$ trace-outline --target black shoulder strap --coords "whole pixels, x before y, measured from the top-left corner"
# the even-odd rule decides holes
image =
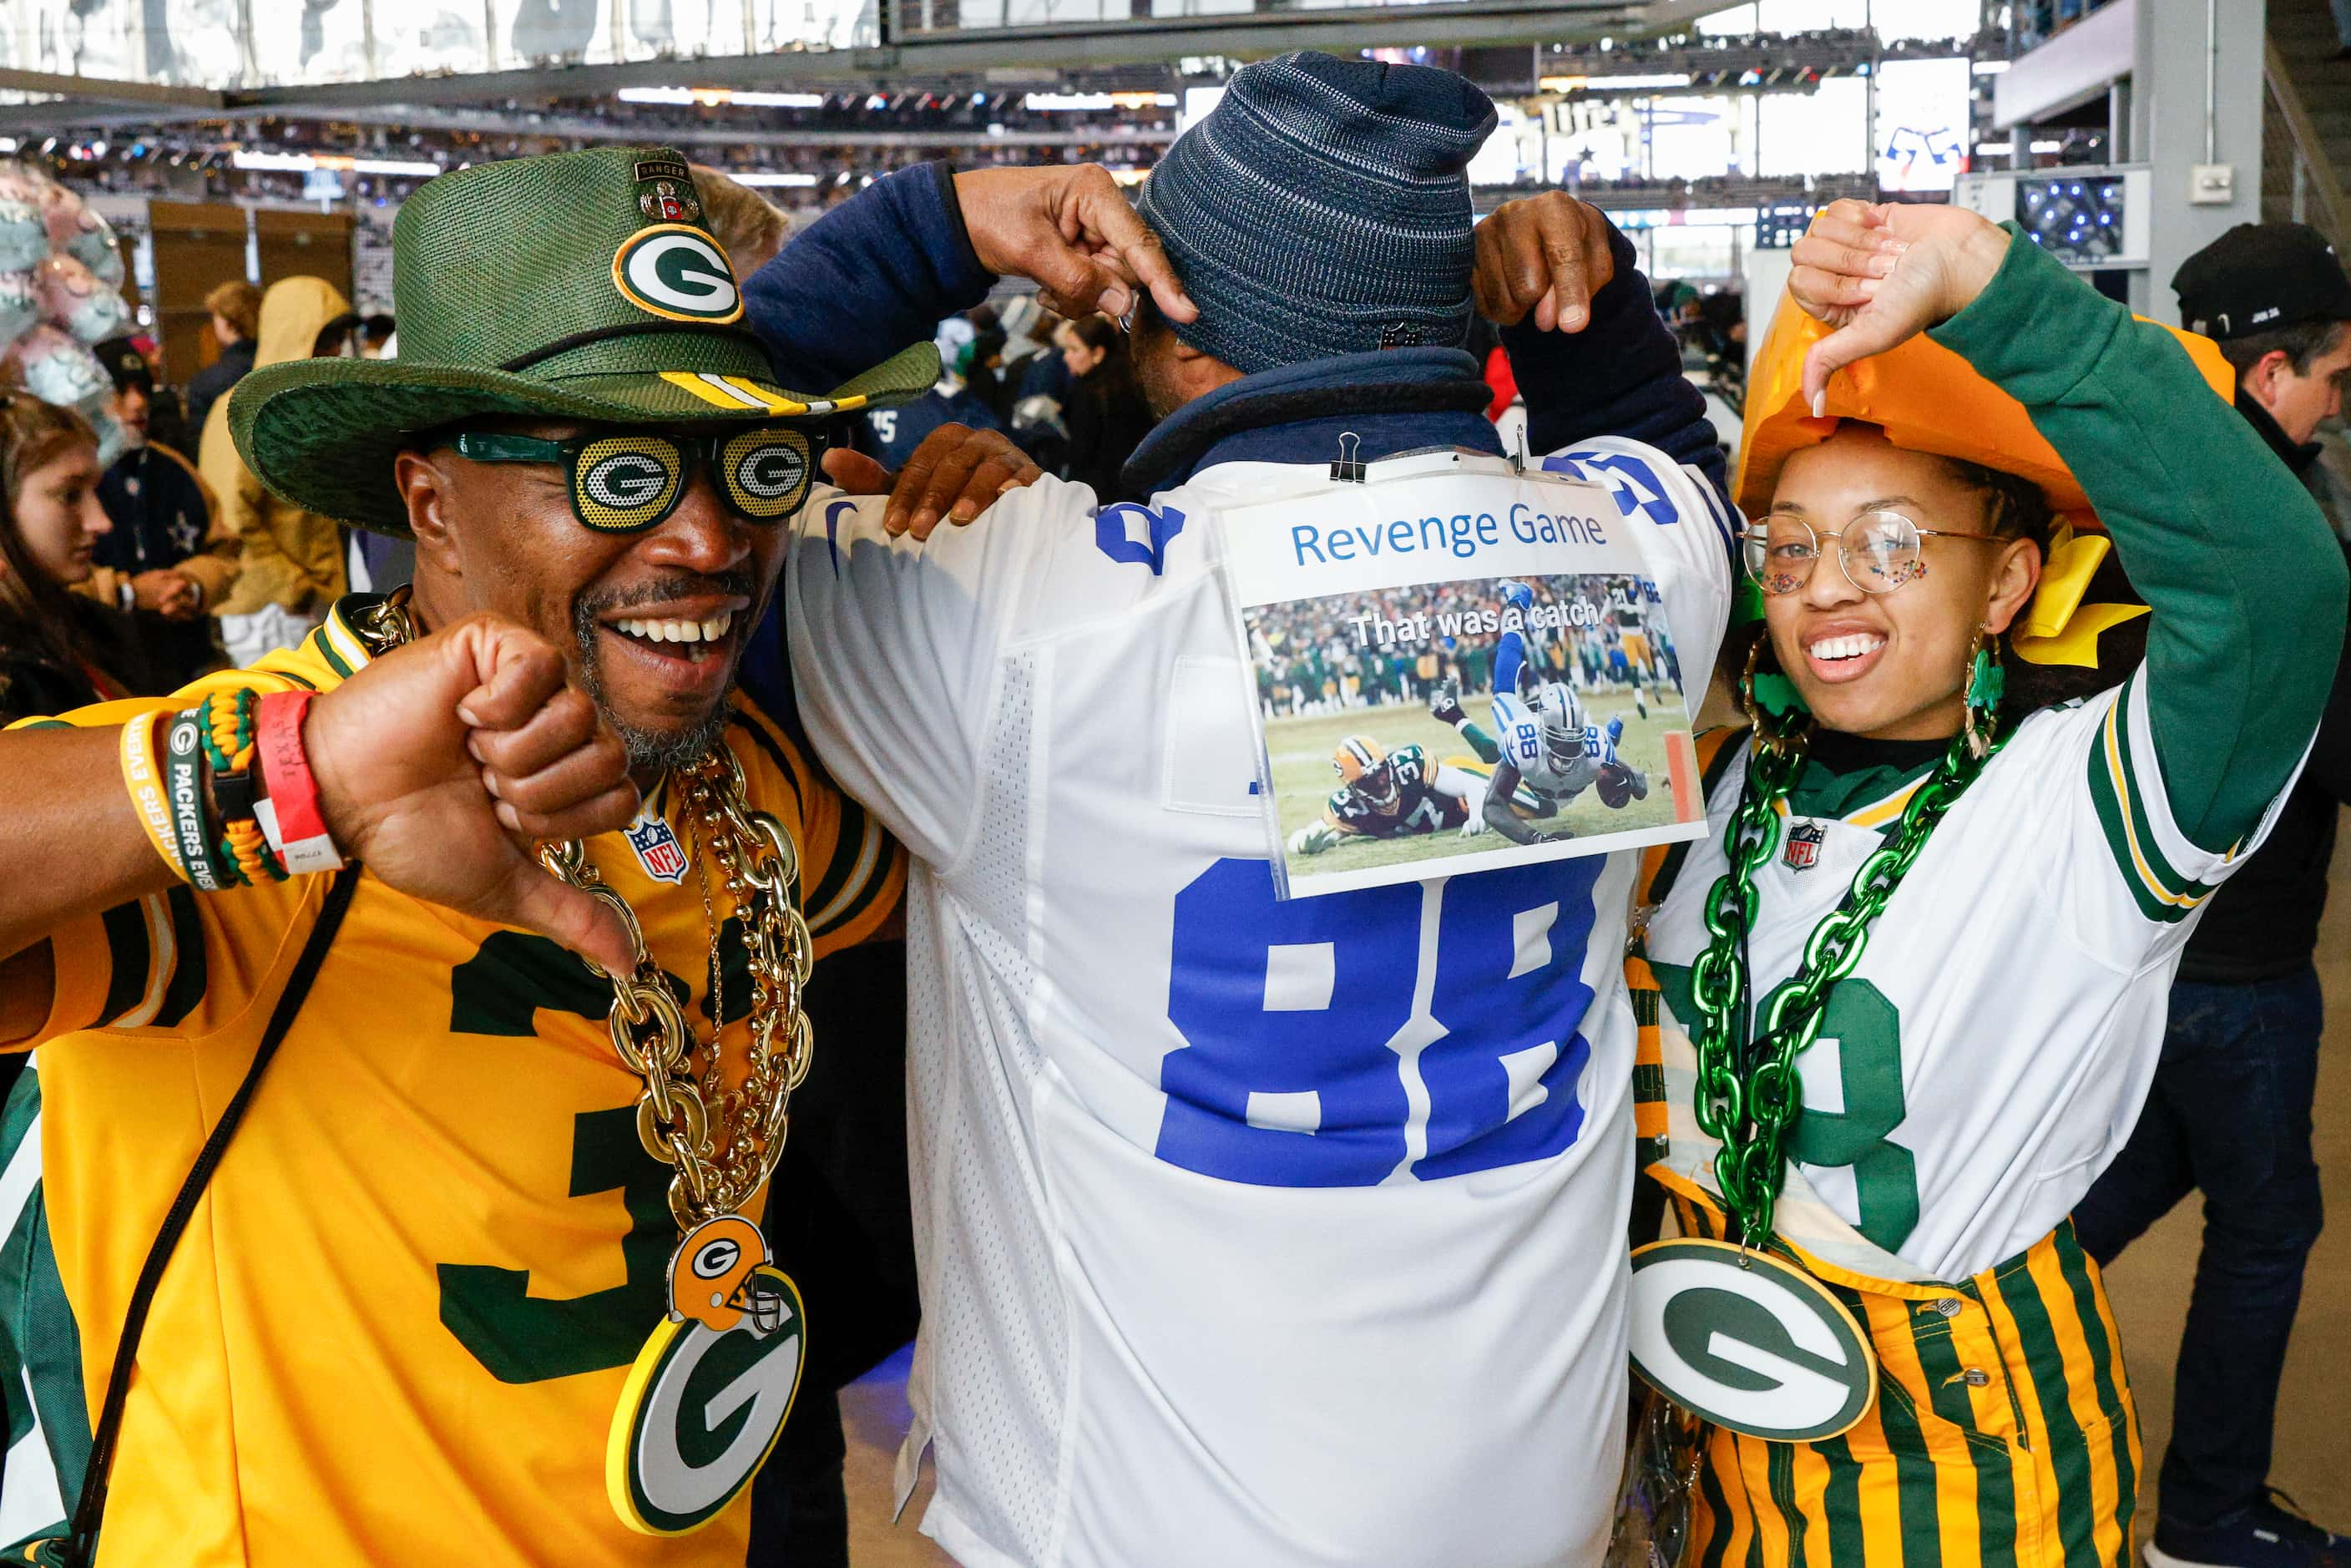
[[[351,863],[337,873],[240,1085],[203,1146],[156,1235],[134,1286],[113,1362],[64,1553],[67,1568],[89,1568],[108,1495],[109,1477],[136,1357],[155,1291],[195,1207],[236,1131],[261,1079],[303,1004],[356,889],[361,868]]]

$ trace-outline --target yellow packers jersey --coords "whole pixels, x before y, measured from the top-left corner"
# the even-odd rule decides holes
[[[664,1270],[679,1238],[665,1199],[671,1171],[643,1153],[634,1125],[640,1081],[617,1060],[606,1031],[610,988],[552,942],[426,904],[361,874],[339,932],[160,1283],[131,1384],[103,1524],[102,1562],[191,1567],[415,1563],[741,1565],[748,1545],[747,1492],[697,1534],[632,1534],[606,1500],[606,1437],[633,1357],[665,1310]],[[211,895],[177,886],[56,935],[57,1001],[0,1130],[0,1371],[8,1425],[0,1544],[57,1531],[77,1497],[132,1283],[176,1190],[247,1067],[330,884],[313,875]],[[904,881],[899,852],[763,716],[739,701],[726,737],[744,768],[750,805],[779,818],[801,853],[802,896],[820,955],[871,936],[892,914]],[[710,1028],[710,943],[693,836],[660,791],[635,831],[591,840],[589,857],[636,910],[653,956],[681,988],[698,1035]],[[343,604],[298,648],[164,698],[110,704],[42,722],[100,727],[225,685],[330,688],[365,660]],[[723,1061],[742,1068],[749,981],[723,882],[711,867],[710,897],[722,920]]]

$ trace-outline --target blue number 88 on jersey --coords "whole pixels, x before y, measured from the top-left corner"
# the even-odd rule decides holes
[[[1577,1088],[1591,1051],[1580,1027],[1594,993],[1581,978],[1603,858],[1593,856],[1426,883],[1279,902],[1264,861],[1221,859],[1176,895],[1168,1016],[1186,1042],[1162,1061],[1166,1104],[1155,1152],[1161,1159],[1221,1179],[1286,1187],[1374,1185],[1403,1170],[1430,1180],[1548,1157],[1573,1146],[1584,1119]]]

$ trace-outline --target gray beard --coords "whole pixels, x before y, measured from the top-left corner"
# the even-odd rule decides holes
[[[725,693],[709,714],[684,731],[653,732],[630,725],[614,710],[601,681],[597,622],[585,605],[575,610],[574,626],[581,683],[599,711],[623,741],[632,771],[677,771],[695,765],[721,743],[729,716]]]

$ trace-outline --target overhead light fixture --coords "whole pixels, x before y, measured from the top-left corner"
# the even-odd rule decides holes
[[[820,183],[820,176],[815,173],[752,172],[730,172],[729,177],[740,184],[749,187],[812,187]]]
[[[1077,111],[1118,109],[1176,108],[1179,100],[1173,92],[1120,91],[1116,92],[1077,93],[1032,92],[1024,96],[1024,107],[1030,111]]]
[[[239,150],[233,152],[232,164],[236,169],[261,172],[309,172],[321,170],[362,174],[417,177],[433,177],[444,172],[444,165],[434,161],[360,158],[348,155],[295,153]]]
[[[816,109],[824,107],[825,97],[816,93],[750,91],[719,88],[681,87],[647,87],[619,89],[617,99],[624,102],[675,106]]]
[[[1972,65],[1972,74],[1979,77],[2000,74],[2008,70],[2013,62],[2004,59],[1976,60]]]
[[[1689,73],[1649,73],[1601,76],[1568,75],[1541,77],[1539,88],[1547,92],[1608,91],[1629,91],[1687,89],[1693,84]]]
[[[2029,150],[2033,153],[2056,153],[2063,151],[2064,143],[2058,140],[2036,140],[2029,143]]]

